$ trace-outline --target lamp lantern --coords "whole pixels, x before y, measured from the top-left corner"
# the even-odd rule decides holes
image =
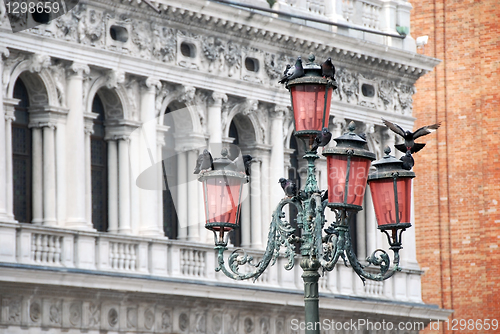
[[[401,233],[407,228],[411,227],[411,194],[412,180],[415,176],[414,172],[402,168],[403,162],[388,154],[392,151],[387,146],[384,151],[386,155],[381,159],[371,164],[377,169],[369,174],[368,179],[377,221],[379,229],[387,234],[390,243],[392,247],[401,247]],[[389,229],[392,231],[392,235],[388,234]],[[397,230],[401,230],[398,237]]]
[[[368,174],[371,161],[375,160],[375,154],[368,150],[366,140],[354,133],[355,127],[355,123],[351,122],[348,127],[349,131],[343,135],[334,139],[338,143],[335,148],[324,149],[322,154],[327,157],[328,189],[328,206],[332,209],[344,209],[350,211],[358,211],[362,209],[362,204],[365,192]]]
[[[214,170],[201,173],[198,179],[203,185],[203,189],[206,219],[205,228],[211,230],[216,234],[218,242],[224,242],[224,236],[234,229],[239,227],[241,195],[244,183],[248,182],[246,174],[235,170],[235,165],[231,160],[227,158],[227,149],[222,149],[222,157],[214,160]]]
[[[304,74],[303,76],[288,81],[286,86],[291,94],[291,103],[294,116],[295,136],[303,138],[314,138],[323,128],[328,126],[329,115],[330,111],[332,92],[337,86],[335,82],[322,77],[322,70],[320,65],[314,63],[315,56],[311,54],[308,58],[309,63],[303,64]]]

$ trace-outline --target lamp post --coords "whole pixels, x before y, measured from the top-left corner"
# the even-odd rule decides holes
[[[341,257],[346,264],[348,260],[353,269],[363,281],[367,279],[378,281],[386,280],[399,270],[399,252],[401,248],[401,233],[410,226],[411,180],[415,174],[402,168],[402,162],[389,155],[390,150],[386,152],[386,157],[372,164],[376,170],[369,174],[370,163],[376,156],[367,149],[367,141],[354,133],[355,127],[354,122],[348,125],[349,132],[335,139],[337,147],[323,150],[323,155],[327,157],[328,179],[328,199],[322,200],[324,192],[318,188],[314,161],[320,157],[312,146],[315,137],[328,122],[331,95],[336,86],[335,81],[321,77],[321,67],[314,63],[314,56],[309,56],[309,63],[304,66],[304,76],[289,81],[286,87],[290,90],[295,124],[295,134],[305,145],[304,159],[308,160],[307,178],[304,190],[296,196],[282,198],[272,216],[266,249],[261,261],[254,263],[244,250],[238,249],[230,254],[226,264],[223,253],[227,248],[227,233],[239,225],[239,197],[247,176],[232,167],[226,152],[222,152],[223,157],[214,161],[214,170],[201,174],[198,179],[203,182],[206,213],[206,228],[214,231],[218,265],[216,269],[234,280],[257,279],[270,264],[274,264],[283,246],[288,261],[284,269],[291,270],[295,263],[295,243],[300,243],[300,265],[303,270],[306,334],[319,334],[319,300],[318,291],[319,269],[331,271]],[[377,274],[364,270],[367,266],[360,263],[354,252],[348,223],[349,217],[362,209],[361,205],[365,193],[367,181],[370,185],[379,228],[388,237],[390,248],[394,254],[392,266],[390,258],[386,251],[378,249],[366,258],[367,264],[380,268]],[[287,204],[297,207],[297,229],[301,230],[300,238],[295,229],[285,218],[283,209]],[[335,220],[325,229],[325,217],[324,212],[327,207],[335,212]],[[249,272],[241,272],[240,267],[247,265],[255,268]]]

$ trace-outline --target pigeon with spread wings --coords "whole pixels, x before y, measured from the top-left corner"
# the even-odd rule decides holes
[[[414,140],[420,137],[424,136],[433,132],[440,127],[440,123],[438,123],[422,127],[413,132],[405,130],[395,123],[382,119],[383,123],[391,130],[405,139],[405,143],[396,145],[395,144],[395,148],[404,153],[408,150],[410,150],[412,154],[417,152],[421,150],[425,145],[424,143],[415,143]]]

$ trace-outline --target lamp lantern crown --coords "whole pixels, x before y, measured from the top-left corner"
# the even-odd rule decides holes
[[[314,137],[320,132],[322,128],[328,126],[329,114],[331,103],[332,91],[337,88],[335,81],[323,77],[321,65],[314,63],[315,56],[311,53],[308,58],[309,62],[303,65],[304,75],[287,82],[286,87],[290,91],[292,108],[294,116],[295,132],[295,136],[302,138]]]

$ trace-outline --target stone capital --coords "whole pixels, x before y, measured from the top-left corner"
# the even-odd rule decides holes
[[[273,119],[280,118],[284,118],[287,113],[288,113],[289,109],[287,106],[277,105],[275,105],[273,109],[272,106],[269,110],[269,116]]]
[[[43,128],[47,127],[53,130],[55,130],[57,126],[56,127],[56,123],[52,122],[32,122],[28,124],[29,129],[30,128]]]
[[[154,77],[148,77],[148,78],[144,80],[144,84],[147,89],[150,90],[154,90],[155,88],[159,90],[162,88],[162,84],[160,80],[158,78]]]
[[[70,76],[74,75],[77,76],[83,76],[83,74],[88,74],[90,73],[90,69],[88,65],[81,63],[77,62],[73,62],[69,67]]]
[[[220,92],[214,91],[211,95],[211,97],[213,101],[212,105],[220,105],[228,101],[228,96],[225,94]]]
[[[87,123],[86,125],[85,123],[84,129],[85,135],[89,135],[89,136],[93,134],[94,133],[93,124],[91,123]]]
[[[4,58],[8,58],[10,56],[10,52],[8,48],[4,46],[0,46],[0,60],[2,60]]]

